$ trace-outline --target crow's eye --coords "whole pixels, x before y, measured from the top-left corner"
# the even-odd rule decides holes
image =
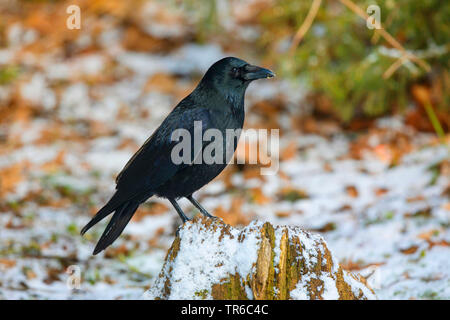
[[[231,70],[231,74],[233,78],[239,78],[240,74],[239,69],[240,68],[234,67]]]

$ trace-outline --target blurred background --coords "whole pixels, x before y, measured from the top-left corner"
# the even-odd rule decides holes
[[[115,175],[176,104],[193,89],[208,67],[219,58],[232,55],[269,68],[278,75],[274,80],[255,82],[247,89],[245,128],[280,129],[280,169],[276,175],[262,177],[258,165],[230,165],[221,175],[196,194],[207,210],[234,226],[246,225],[253,219],[294,225],[321,233],[345,269],[363,274],[381,299],[450,299],[450,134],[450,51],[450,2],[437,0],[415,1],[308,0],[182,1],[134,0],[0,0],[0,299],[137,299],[157,276],[180,219],[166,200],[152,198],[141,207],[120,238],[105,252],[95,257],[90,254],[107,221],[81,238],[79,230],[113,193]],[[369,29],[366,19],[368,5],[378,5],[382,30]],[[181,201],[182,206],[189,215],[199,214],[189,203]],[[240,144],[236,156],[245,158],[249,145]],[[80,10],[80,28],[71,28],[77,21],[75,4]],[[79,274],[80,286],[73,289],[70,285]]]

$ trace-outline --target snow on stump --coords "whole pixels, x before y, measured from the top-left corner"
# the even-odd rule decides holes
[[[373,291],[368,287],[363,278],[344,271],[333,257],[324,240],[321,236],[290,226],[273,226],[269,223],[254,222],[242,229],[236,229],[219,219],[209,219],[197,216],[182,227],[168,252],[162,269],[154,284],[143,296],[147,299],[376,299]]]

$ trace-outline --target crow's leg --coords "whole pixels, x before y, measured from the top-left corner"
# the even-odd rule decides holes
[[[175,199],[171,198],[168,198],[168,199],[171,203],[179,215],[183,222],[184,224],[187,221],[189,221],[189,219],[184,213],[178,204]]]
[[[205,209],[201,206],[199,202],[192,197],[192,195],[190,195],[186,197],[203,215],[209,218],[216,218],[216,217],[212,215]]]

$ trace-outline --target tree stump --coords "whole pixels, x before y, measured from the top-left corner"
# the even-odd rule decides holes
[[[342,269],[333,257],[322,236],[291,226],[273,226],[269,223],[253,222],[243,229],[238,229],[226,224],[221,219],[209,219],[197,216],[182,227],[167,254],[162,270],[152,286],[143,296],[148,299],[376,299],[375,294],[362,277],[354,275]]]

